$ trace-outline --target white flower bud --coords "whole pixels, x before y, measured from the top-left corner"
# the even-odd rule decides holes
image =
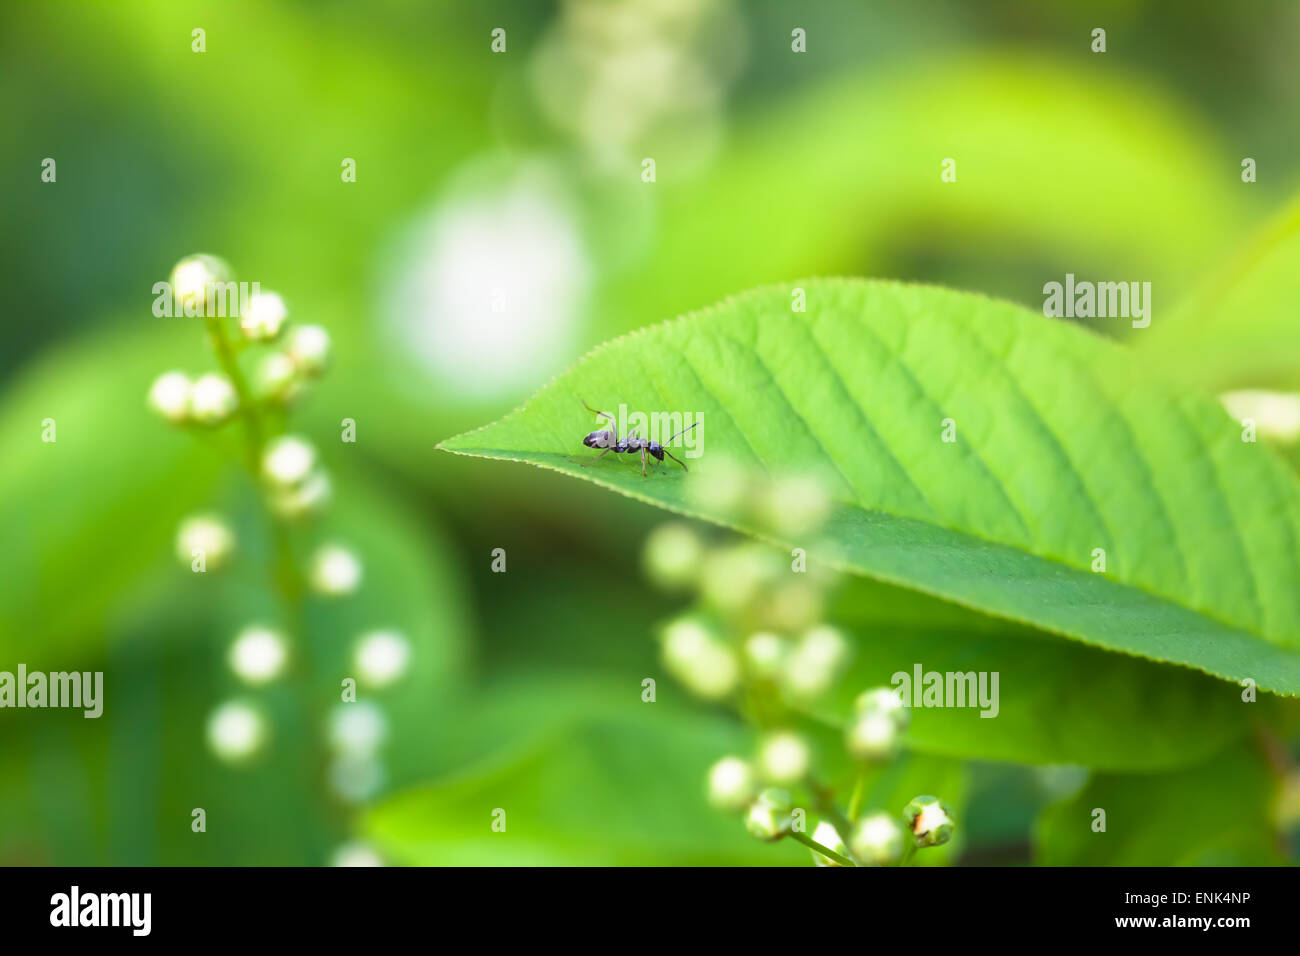
[[[382,858],[374,848],[364,842],[356,841],[343,844],[336,848],[331,857],[330,865],[336,867],[381,867],[385,865]]]
[[[749,473],[746,468],[729,458],[712,454],[700,469],[693,469],[687,482],[686,492],[690,500],[702,511],[709,514],[736,515],[745,509],[750,490]]]
[[[710,768],[708,776],[709,801],[716,807],[726,810],[740,810],[750,803],[755,796],[756,786],[754,770],[748,762],[738,757],[728,756],[719,760]]]
[[[277,515],[287,519],[298,519],[321,512],[328,504],[332,496],[332,486],[328,475],[321,469],[317,469],[298,485],[273,491],[270,501],[270,505]]]
[[[888,713],[870,710],[855,715],[847,725],[845,736],[846,740],[846,748],[851,755],[859,760],[874,761],[884,760],[893,754],[899,742],[898,724]]]
[[[331,788],[341,799],[348,803],[359,804],[374,796],[382,788],[385,778],[385,771],[382,763],[372,755],[361,755],[346,754],[333,758],[328,769],[328,777]]]
[[[293,435],[285,435],[272,440],[265,448],[262,461],[262,472],[264,477],[273,487],[282,489],[295,487],[304,483],[316,465],[317,455],[314,446],[306,439]]]
[[[699,537],[693,529],[683,523],[669,523],[660,526],[653,531],[647,540],[643,554],[643,563],[647,574],[654,584],[671,591],[694,583],[705,551]]]
[[[204,314],[214,284],[229,282],[231,276],[229,268],[221,259],[205,254],[199,254],[183,258],[173,269],[170,280],[174,303],[190,315]]]
[[[149,405],[161,416],[174,423],[181,423],[189,416],[191,383],[189,378],[185,373],[178,371],[171,371],[157,377],[151,386],[148,397]]]
[[[340,596],[353,593],[359,585],[362,575],[362,565],[353,552],[341,546],[333,544],[321,545],[314,553],[311,561],[310,580],[312,587],[319,593],[331,596]]]
[[[835,827],[827,821],[821,821],[814,830],[812,837],[813,841],[843,856],[849,856],[849,850]],[[843,865],[815,850],[810,849],[815,865],[821,867],[839,867]]]
[[[811,660],[819,662],[831,668],[838,667],[848,659],[850,650],[848,642],[839,630],[828,625],[822,625],[806,632],[799,643],[799,653]]]
[[[902,854],[904,833],[900,824],[889,813],[879,812],[864,817],[855,825],[851,839],[852,856],[862,864],[879,866],[888,865],[899,860]]]
[[[916,845],[922,847],[942,845],[950,840],[955,826],[947,807],[935,796],[923,795],[914,798],[904,810],[904,815],[912,832]]]
[[[746,826],[750,834],[761,840],[772,841],[779,839],[789,831],[791,824],[791,800],[788,792],[775,789],[763,790],[750,806],[746,819]]]
[[[707,555],[703,562],[700,579],[702,596],[710,605],[725,611],[735,611],[753,602],[778,571],[779,565],[774,559],[774,552],[762,545],[745,543],[717,550]]]
[[[216,373],[209,373],[202,376],[194,382],[189,391],[189,411],[194,419],[203,425],[217,425],[227,420],[237,407],[238,399],[234,388],[224,376]]]
[[[668,623],[662,634],[662,654],[665,665],[683,685],[702,698],[715,700],[728,696],[736,687],[739,680],[739,666],[734,653],[697,620],[692,618],[681,618]]]
[[[328,731],[328,738],[331,746],[337,753],[355,756],[370,756],[382,745],[388,734],[388,722],[382,711],[375,704],[364,701],[337,704],[331,716]]]
[[[789,784],[797,783],[805,777],[811,765],[811,752],[804,740],[794,732],[781,731],[769,735],[761,745],[758,760],[760,768],[765,778],[774,783]]]
[[[783,684],[788,692],[796,698],[807,699],[814,698],[829,689],[850,657],[851,652],[848,642],[837,629],[823,624],[810,630],[799,640],[785,670]]]
[[[266,739],[266,723],[259,710],[242,701],[230,701],[221,705],[210,715],[207,725],[207,737],[210,748],[220,759],[233,763],[246,760],[260,750]]]
[[[871,712],[878,712],[888,715],[901,726],[905,726],[910,715],[898,689],[887,687],[879,687],[863,691],[856,699],[854,704],[855,712],[861,714]]]
[[[814,532],[822,526],[830,511],[830,498],[819,481],[809,476],[794,475],[781,477],[770,483],[760,503],[760,516],[770,529],[783,536],[804,535]]]
[[[300,389],[301,384],[297,377],[297,369],[289,356],[281,352],[273,352],[262,358],[258,364],[255,378],[258,394],[263,397],[284,400],[294,397]]]
[[[330,337],[323,327],[315,325],[300,325],[290,330],[286,347],[286,351],[302,373],[309,376],[318,375],[324,371],[330,353]]]
[[[191,567],[196,557],[195,551],[201,552],[206,571],[215,571],[225,564],[235,547],[235,536],[229,526],[218,516],[210,514],[193,515],[182,521],[177,531],[176,550],[179,561]]]
[[[768,625],[778,630],[790,632],[801,632],[814,626],[823,619],[825,612],[825,601],[820,589],[801,580],[797,583],[789,583],[775,587],[767,594],[764,611]],[[801,574],[796,576],[801,579],[806,576]]]
[[[765,632],[752,634],[744,643],[744,657],[747,667],[757,678],[771,679],[778,675],[789,654],[789,648],[787,642],[776,634]]]
[[[363,682],[375,687],[384,687],[396,681],[407,671],[410,655],[409,641],[402,635],[393,631],[375,631],[365,635],[358,640],[355,651],[354,664]]]
[[[231,646],[228,658],[232,671],[245,682],[254,685],[263,684],[273,680],[282,673],[288,656],[288,644],[282,633],[271,628],[255,625],[241,631]]]
[[[285,435],[277,438],[268,444],[263,454],[262,474],[272,491],[270,503],[276,514],[286,518],[298,518],[321,511],[331,497],[331,486],[327,474],[317,466],[317,455],[314,446],[304,438],[293,435]]]
[[[270,341],[277,337],[287,316],[287,309],[281,297],[276,292],[258,292],[253,295],[243,308],[240,319],[241,330],[248,339],[256,341]]]

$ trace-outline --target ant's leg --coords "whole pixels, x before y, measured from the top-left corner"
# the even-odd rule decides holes
[[[599,455],[597,460],[601,459],[611,451],[614,450],[611,448],[607,448]]]
[[[641,450],[641,461],[642,473],[643,477],[646,477],[646,454],[644,446]]]
[[[686,465],[680,460],[673,456],[665,449],[664,452],[667,456],[678,463],[684,470],[689,471]]]

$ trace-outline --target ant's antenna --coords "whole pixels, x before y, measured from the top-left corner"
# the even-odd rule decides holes
[[[608,413],[593,408],[584,401],[586,400],[579,399],[586,409],[600,417],[606,418],[612,424],[616,424],[613,416]],[[615,428],[615,434],[618,432]]]
[[[665,442],[661,444],[667,446],[678,437],[696,427],[700,423],[697,421],[688,427],[683,429],[671,437]]]

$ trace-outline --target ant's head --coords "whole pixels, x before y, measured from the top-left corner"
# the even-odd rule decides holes
[[[664,462],[664,451],[661,445],[656,442],[651,442],[647,447],[647,452],[660,462]]]

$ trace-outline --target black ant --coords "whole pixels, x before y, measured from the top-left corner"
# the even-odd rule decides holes
[[[646,453],[662,464],[666,455],[688,471],[687,466],[664,448],[663,444],[638,437],[637,431],[633,430],[628,437],[620,440],[617,433],[617,425],[612,415],[592,408],[583,401],[582,403],[589,411],[610,421],[612,429],[593,431],[583,438],[583,444],[588,447],[604,449],[598,459],[612,451],[617,454],[624,453],[640,453],[643,478],[646,476]],[[664,444],[670,444],[680,436],[700,423],[696,422],[671,436]]]

